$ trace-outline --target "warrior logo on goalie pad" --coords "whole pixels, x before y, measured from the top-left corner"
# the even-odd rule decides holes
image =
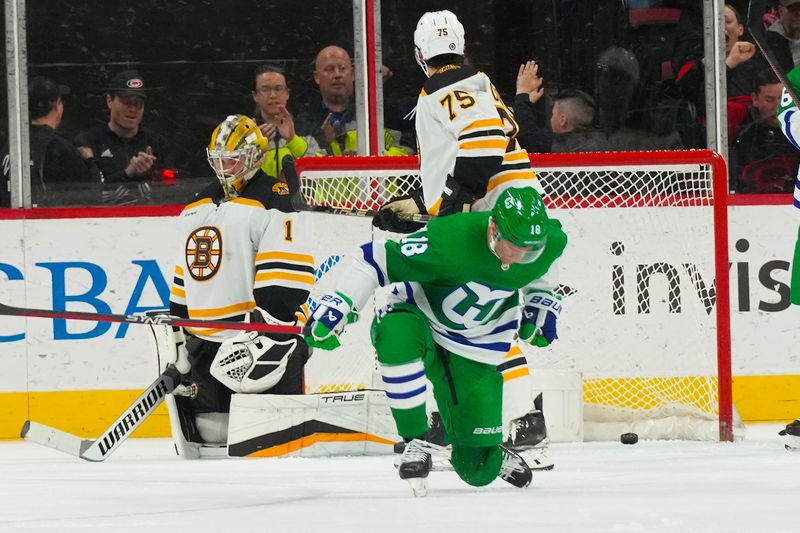
[[[211,375],[235,393],[261,393],[273,387],[281,378],[285,371],[288,359],[297,346],[297,338],[286,341],[277,341],[265,336],[259,336],[257,332],[246,332],[222,343],[212,362],[210,370]]]

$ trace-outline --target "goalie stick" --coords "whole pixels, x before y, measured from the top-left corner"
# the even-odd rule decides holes
[[[252,331],[280,334],[303,334],[303,328],[299,326],[276,325],[261,323],[193,320],[167,315],[145,315],[133,314],[129,315],[49,310],[17,307],[10,306],[0,303],[0,315],[9,316],[34,317],[102,322],[141,324],[157,324],[181,327],[200,328],[209,328]]]
[[[800,98],[787,78],[786,73],[778,62],[767,42],[766,34],[762,20],[766,10],[766,0],[750,0],[747,16],[747,26],[755,42],[771,69],[778,78],[795,104],[800,107]]]
[[[127,439],[130,435],[164,400],[167,394],[172,393],[180,381],[180,374],[174,366],[169,366],[114,422],[100,437],[94,440],[81,438],[73,434],[31,421],[26,421],[21,431],[22,438],[91,462],[102,462]]]

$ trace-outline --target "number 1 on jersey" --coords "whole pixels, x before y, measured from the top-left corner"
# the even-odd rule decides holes
[[[288,242],[292,242],[293,241],[292,232],[292,220],[286,220],[284,223],[284,229],[285,233],[284,236],[284,240]]]

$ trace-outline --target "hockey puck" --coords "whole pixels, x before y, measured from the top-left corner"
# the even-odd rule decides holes
[[[630,445],[638,443],[638,435],[635,433],[625,433],[620,435],[620,441],[621,443]]]

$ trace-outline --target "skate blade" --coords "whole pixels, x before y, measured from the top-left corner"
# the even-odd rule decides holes
[[[545,454],[535,448],[531,449],[518,451],[517,452],[528,465],[531,471],[550,471],[554,469],[554,462]]]
[[[406,480],[410,486],[415,497],[426,497],[428,490],[428,482],[427,478],[410,478]]]
[[[794,447],[787,444],[784,445],[786,450],[792,452],[800,452],[800,447]]]

